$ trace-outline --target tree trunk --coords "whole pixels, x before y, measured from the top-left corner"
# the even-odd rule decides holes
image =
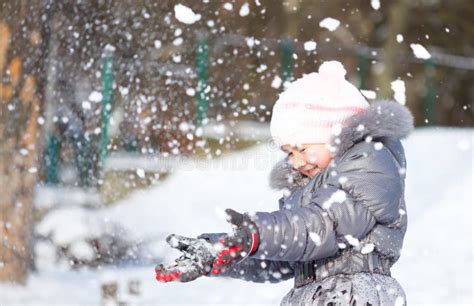
[[[388,98],[393,96],[392,94],[391,83],[395,78],[396,67],[400,64],[397,61],[397,50],[400,50],[399,45],[395,38],[397,34],[403,33],[410,15],[410,0],[403,0],[396,2],[394,2],[390,8],[387,25],[387,32],[384,43],[382,47],[383,52],[382,55],[382,61],[385,69],[382,72],[376,79],[377,85],[380,89],[378,96],[381,98]]]
[[[0,186],[0,282],[25,283],[29,270],[32,265],[32,253],[31,242],[33,226],[33,193],[37,176],[39,148],[38,143],[39,135],[38,124],[41,120],[38,115],[42,109],[44,81],[43,67],[45,62],[47,48],[46,39],[48,35],[42,26],[41,17],[43,13],[41,4],[45,1],[12,0],[0,0]]]

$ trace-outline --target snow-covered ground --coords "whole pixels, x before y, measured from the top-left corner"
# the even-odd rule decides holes
[[[393,274],[406,290],[409,305],[445,304],[443,305],[473,304],[473,212],[473,159],[474,129],[434,128],[417,129],[404,143],[408,161],[406,188],[406,195],[409,223],[402,257],[393,269]],[[241,211],[275,210],[280,193],[270,190],[268,186],[268,174],[272,165],[283,156],[270,145],[263,144],[255,148],[228,155],[210,163],[187,163],[161,185],[148,190],[138,192],[114,206],[97,212],[104,218],[121,223],[136,235],[137,239],[146,239],[152,237],[164,237],[171,233],[193,236],[203,232],[228,232],[229,227],[224,220],[223,210],[228,207]],[[292,286],[292,281],[275,284],[255,284],[237,280],[210,278],[203,278],[190,283],[156,283],[152,266],[137,267],[131,266],[72,272],[64,268],[44,268],[30,276],[27,287],[0,285],[0,305],[100,305],[100,286],[103,280],[116,278],[119,282],[119,291],[124,300],[132,301],[130,297],[124,296],[127,281],[136,279],[141,281],[141,295],[134,300],[140,305],[177,304],[278,304],[280,300]],[[167,261],[179,254],[160,240],[154,246],[155,251]]]

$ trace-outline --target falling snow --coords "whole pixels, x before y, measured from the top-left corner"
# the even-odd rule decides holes
[[[376,150],[380,150],[384,148],[382,147],[384,147],[382,142],[374,142],[374,149]]]
[[[195,13],[188,7],[181,4],[178,4],[174,6],[174,10],[175,18],[179,21],[185,24],[193,24],[197,21],[201,19],[201,15]]]
[[[380,8],[380,0],[371,0],[371,2],[370,2],[373,9],[375,10],[379,10]]]
[[[339,27],[340,23],[340,21],[336,19],[329,17],[328,17],[324,19],[319,23],[320,27],[328,29],[330,31],[334,31]]]
[[[311,239],[317,246],[321,245],[322,241],[321,240],[320,234],[319,236],[318,234],[314,232],[310,232],[309,235]]]
[[[225,2],[223,6],[224,8],[225,9],[229,11],[232,11],[233,9],[233,4],[228,2],[226,2],[226,4]]]
[[[355,247],[359,247],[360,242],[359,241],[359,240],[351,235],[347,234],[348,235],[344,235],[344,237],[349,244]]]
[[[240,9],[239,14],[242,17],[248,16],[250,11],[249,6],[249,4],[248,3],[244,3]]]
[[[97,102],[95,103],[101,102],[103,98],[102,93],[97,91],[93,91],[89,96],[89,100],[92,102]]]
[[[282,84],[282,79],[278,76],[276,75],[273,79],[271,85],[274,88],[279,89]]]
[[[368,254],[374,251],[375,247],[375,245],[371,243],[368,243],[366,244],[362,247],[360,252],[363,254]]]
[[[410,46],[412,50],[415,57],[422,59],[429,59],[431,58],[431,54],[429,53],[425,47],[420,44],[410,44]]]
[[[406,97],[405,93],[406,91],[405,86],[405,82],[402,80],[396,80],[391,82],[391,87],[394,92],[394,99],[398,102],[403,105],[406,103]]]
[[[343,203],[346,199],[346,194],[343,190],[339,190],[335,192],[334,192],[329,199],[324,202],[322,206],[326,210],[331,208],[331,206],[335,203]]]
[[[361,90],[361,93],[368,99],[375,99],[376,97],[376,92],[371,90]]]
[[[304,49],[307,51],[312,51],[316,50],[317,43],[314,41],[308,41],[304,43]]]

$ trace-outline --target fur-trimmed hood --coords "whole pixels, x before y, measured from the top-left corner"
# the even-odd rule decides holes
[[[349,118],[345,123],[338,135],[333,136],[330,143],[335,161],[342,156],[345,152],[355,144],[364,140],[368,137],[377,138],[384,137],[388,137],[400,139],[408,136],[414,128],[414,120],[412,115],[408,108],[394,101],[378,101],[373,103],[363,111]],[[288,163],[288,159],[284,158],[275,165],[270,173],[270,188],[277,189],[292,188],[298,186],[302,186],[308,183],[310,179],[291,167]]]

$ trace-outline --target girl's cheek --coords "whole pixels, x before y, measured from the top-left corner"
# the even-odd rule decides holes
[[[319,167],[323,168],[327,166],[329,164],[331,157],[323,151],[307,151],[309,152],[305,152],[305,160],[309,163],[316,165]]]
[[[319,165],[321,164],[323,160],[322,159],[323,156],[317,151],[307,151],[309,152],[304,152],[305,160],[309,163],[315,165]]]
[[[325,152],[326,153],[321,154],[320,157],[320,161],[321,167],[327,167],[329,164],[331,160],[331,158],[330,154]]]
[[[311,164],[316,164],[318,161],[319,160],[318,155],[317,153],[313,151],[314,152],[309,151],[311,152],[305,152],[304,155],[306,161]]]

